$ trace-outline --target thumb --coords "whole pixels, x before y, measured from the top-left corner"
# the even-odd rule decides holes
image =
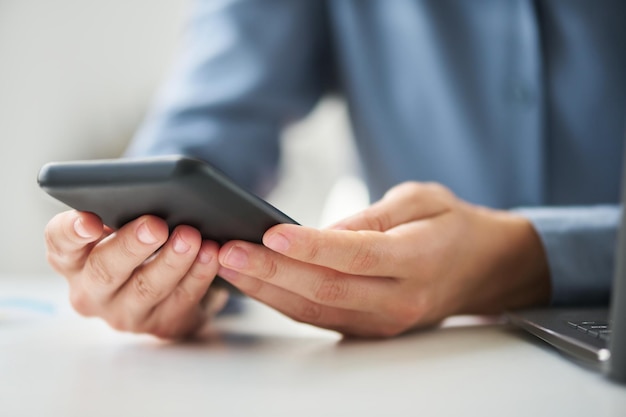
[[[329,229],[358,231],[365,230],[384,232],[399,225],[413,221],[421,220],[436,216],[450,209],[455,199],[454,195],[446,188],[438,184],[432,183],[406,182],[390,189],[383,198],[357,214],[350,216],[328,227]]]

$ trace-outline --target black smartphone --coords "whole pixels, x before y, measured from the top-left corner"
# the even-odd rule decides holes
[[[183,156],[174,156],[58,162],[48,163],[41,168],[38,177],[39,186],[53,197],[74,209],[96,213],[108,227],[115,229],[144,214],[155,215],[165,220],[171,230],[178,225],[189,225],[198,229],[204,239],[210,239],[222,244],[231,240],[243,240],[261,244],[263,234],[272,226],[282,223],[298,224],[294,220],[261,198],[239,186],[217,169],[206,162]]]

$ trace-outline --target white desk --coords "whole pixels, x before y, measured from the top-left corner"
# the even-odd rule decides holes
[[[626,387],[618,386],[562,357],[546,346],[503,324],[460,325],[458,320],[444,328],[383,341],[342,341],[337,334],[295,323],[256,303],[242,316],[218,320],[214,341],[193,344],[168,344],[149,337],[117,333],[96,319],[84,319],[74,314],[66,303],[65,287],[60,278],[50,276],[44,280],[10,280],[0,276],[0,300],[26,299],[44,303],[41,312],[27,318],[10,311],[0,317],[0,417],[23,416],[176,416],[191,415],[232,416],[456,416],[626,416]],[[47,304],[55,306],[53,314],[45,312]]]

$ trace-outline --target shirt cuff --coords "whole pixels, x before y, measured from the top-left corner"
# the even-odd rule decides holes
[[[547,256],[552,284],[552,305],[589,305],[608,304],[613,276],[617,231],[621,213],[620,206],[601,205],[588,207],[520,208],[513,211],[527,218],[532,223],[540,238]]]

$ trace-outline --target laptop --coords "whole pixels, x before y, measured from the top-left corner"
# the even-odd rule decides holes
[[[563,309],[559,308],[537,308],[506,312],[509,322],[537,336],[573,358],[580,360],[585,364],[602,372],[615,381],[626,383],[626,210],[622,209],[622,213],[617,242],[614,274],[610,307],[602,308]],[[622,208],[626,199],[626,163],[624,163],[622,182]],[[626,162],[626,153],[623,160]]]

